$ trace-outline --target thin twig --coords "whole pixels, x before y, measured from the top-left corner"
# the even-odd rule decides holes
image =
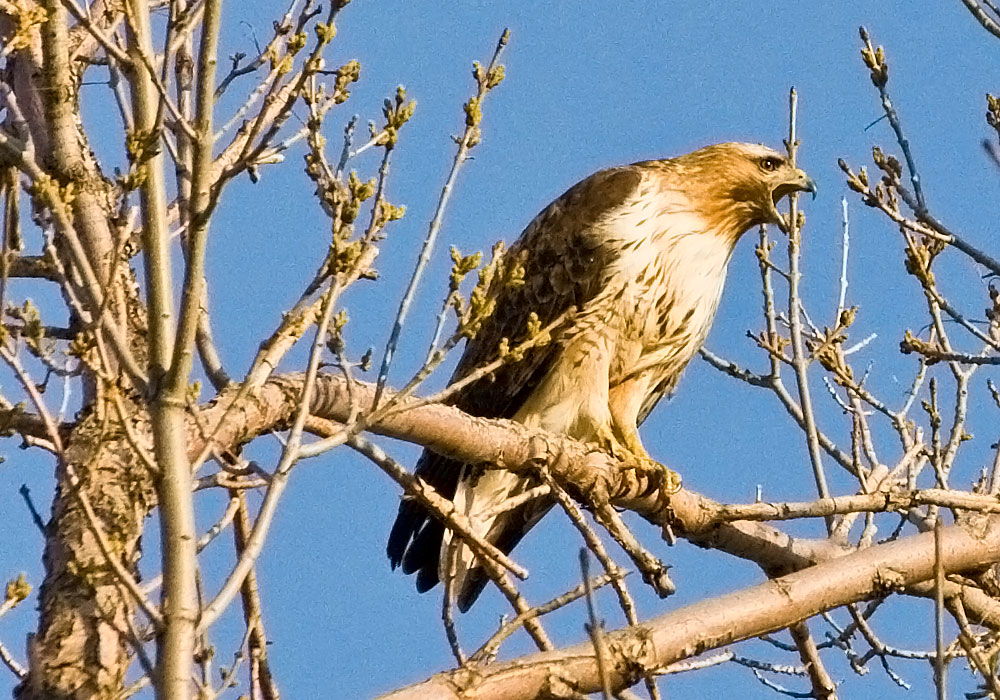
[[[607,643],[604,637],[603,621],[598,620],[593,598],[593,592],[590,586],[589,559],[589,551],[585,548],[580,548],[579,557],[583,582],[589,622],[584,625],[585,629],[590,637],[595,651],[596,663],[604,700],[611,700],[612,690],[609,674],[609,668]]]
[[[977,640],[971,629],[961,598],[957,596],[950,598],[947,602],[948,608],[959,627],[959,641],[966,654],[983,678],[994,700],[1000,700],[1000,686],[996,674],[988,660],[984,659],[978,648]]]
[[[27,677],[28,673],[27,669],[15,659],[11,653],[1,641],[0,643],[0,659],[8,668],[12,672],[20,679],[23,679]]]
[[[987,14],[986,10],[974,0],[962,0],[963,4],[966,6],[983,28],[996,37],[1000,39],[1000,24]]]
[[[209,628],[222,613],[240,589],[245,578],[251,570],[262,549],[266,535],[275,514],[278,500],[283,492],[288,480],[290,471],[298,461],[303,429],[308,415],[321,355],[326,339],[338,286],[333,283],[324,295],[324,306],[312,346],[294,422],[285,447],[250,534],[247,539],[245,548],[236,565],[215,597],[203,610],[198,625],[199,632]]]
[[[30,514],[33,522],[40,533],[45,534],[47,529],[46,525],[41,515],[35,506],[31,497],[29,487],[23,483],[19,489],[19,494],[21,495]]]
[[[622,570],[611,558],[598,535],[586,520],[582,510],[556,481],[544,467],[539,473],[552,494],[580,533],[587,547],[599,561],[608,576],[612,577],[611,582],[627,622],[631,625],[638,625],[639,621],[634,600],[625,583]],[[650,566],[648,562],[637,556],[632,559],[639,566],[644,578],[649,580],[660,595],[663,595],[658,587],[664,585],[660,579],[665,575],[664,567],[656,568]],[[645,675],[644,680],[651,700],[659,700],[660,694],[653,675]],[[624,522],[616,526],[625,529]],[[651,554],[647,556],[658,564]]]
[[[880,66],[884,79],[874,80],[875,71],[873,67],[873,83],[877,88],[882,102],[883,110],[902,150],[918,205],[918,214],[925,213],[927,209],[922,188],[920,176],[917,170],[908,141],[903,132],[899,118],[886,89],[888,73],[887,68],[883,62]],[[877,55],[873,47],[866,29],[862,26],[859,33],[867,49],[872,55]]]
[[[443,578],[442,619],[448,642],[457,663],[461,666],[466,664],[467,658],[459,641],[454,620],[454,611],[455,597],[454,582],[455,578],[454,574],[458,549],[454,547],[446,547],[441,556],[448,557]]]
[[[527,578],[528,572],[482,536],[478,535],[468,517],[456,509],[453,502],[440,496],[437,491],[422,479],[410,473],[401,465],[377,445],[361,435],[354,435],[346,439],[347,444],[372,461],[404,488],[406,494],[416,499],[433,514],[448,526],[450,530],[467,544],[481,560],[485,558],[495,562],[522,580]]]
[[[800,658],[808,673],[812,687],[812,697],[818,700],[836,700],[836,685],[830,677],[823,664],[817,648],[806,622],[801,622],[789,627],[789,631],[799,650]]]
[[[808,381],[808,362],[803,342],[800,309],[801,301],[799,286],[802,275],[799,268],[801,238],[796,194],[789,194],[788,244],[789,276],[788,309],[793,360],[802,414],[804,421],[809,453],[818,494],[826,499],[829,495],[818,436],[818,431]],[[797,115],[797,94],[793,87],[789,94],[789,135],[786,145],[791,165],[795,165],[798,143],[796,127]]]
[[[835,322],[839,322],[841,315],[845,308],[848,285],[848,278],[847,274],[849,254],[850,236],[848,209],[848,203],[846,197],[842,197],[841,201],[842,209],[842,249],[841,266],[840,287],[837,310]]]
[[[398,341],[418,286],[432,253],[452,191],[458,172],[467,159],[468,152],[475,143],[479,132],[479,121],[469,116],[447,179],[441,193],[417,262],[396,316],[384,353],[378,376],[376,393],[372,403],[373,410],[377,407],[385,386]],[[508,40],[509,32],[505,30],[495,50],[486,74],[492,73]],[[478,108],[490,89],[485,81],[480,81],[475,103]]]
[[[245,623],[249,632],[247,647],[251,662],[252,677],[250,685],[252,694],[258,687],[264,700],[279,700],[280,696],[268,660],[268,643],[264,628],[261,600],[255,572],[252,568],[242,583],[241,596]],[[233,530],[236,554],[241,557],[251,530],[249,510],[244,490],[231,491],[231,499],[237,503],[237,511]]]
[[[936,516],[934,527],[934,548],[935,562],[934,567],[935,637],[936,653],[934,663],[935,672],[934,676],[938,700],[947,700],[946,674],[947,662],[945,655],[944,628],[944,582],[945,578],[943,565],[942,534],[943,525],[940,513],[934,508]]]
[[[582,583],[573,589],[543,604],[538,605],[508,621],[504,622],[498,631],[479,648],[469,659],[474,663],[480,663],[488,661],[494,658],[502,642],[519,629],[527,620],[536,618],[563,607],[585,596],[587,591],[586,585]],[[594,591],[613,582],[617,578],[626,574],[620,570],[615,575],[605,574],[592,578],[590,584],[590,589]]]
[[[918,507],[928,505],[987,513],[1000,513],[1000,500],[993,496],[946,489],[928,489],[924,490],[879,490],[872,493],[838,496],[806,502],[784,502],[780,503],[758,502],[746,504],[720,505],[711,517],[714,522],[725,522],[741,520],[756,521],[773,521],[812,517],[828,517],[833,515],[866,512],[905,512]]]

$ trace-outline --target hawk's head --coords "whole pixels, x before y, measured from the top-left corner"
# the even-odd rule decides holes
[[[676,178],[674,186],[680,185],[699,212],[716,230],[725,235],[736,237],[755,225],[778,222],[781,218],[776,205],[782,197],[797,191],[816,193],[815,182],[803,171],[793,166],[785,155],[762,145],[743,143],[724,143],[703,148],[667,162],[671,164]]]

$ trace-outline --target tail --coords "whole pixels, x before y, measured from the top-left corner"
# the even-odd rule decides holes
[[[450,563],[453,590],[458,608],[465,613],[483,591],[490,577],[471,548],[436,519],[418,502],[404,496],[389,537],[387,552],[393,569],[401,565],[404,574],[416,573],[416,586],[419,593],[431,589],[447,575]],[[506,554],[516,546],[527,532],[551,506],[550,502],[532,502],[492,516],[488,513],[531,486],[529,481],[504,470],[488,470],[471,478],[466,478],[466,468],[459,463],[425,452],[418,464],[417,473],[431,483],[428,474],[440,475],[445,467],[456,471],[450,495],[445,490],[450,483],[439,478],[438,492],[454,500],[456,510],[467,517],[473,531]]]
[[[390,533],[386,550],[393,570],[401,565],[405,574],[417,573],[416,584],[418,592],[424,592],[432,588],[439,582],[438,563],[445,528],[442,523],[432,517],[422,504],[405,495],[400,503],[396,519]],[[426,449],[418,461],[415,473],[445,498],[453,499],[463,467],[462,463],[442,457]]]

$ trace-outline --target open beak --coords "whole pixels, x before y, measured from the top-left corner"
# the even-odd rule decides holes
[[[812,197],[812,200],[815,200],[817,193],[817,187],[813,179],[800,170],[797,170],[797,174],[801,177],[800,186],[801,190],[811,193]]]
[[[778,184],[772,193],[772,197],[775,204],[783,197],[794,192],[802,191],[811,193],[814,200],[816,196],[817,190],[815,182],[805,172],[800,169],[795,169],[794,173],[786,180]]]
[[[815,199],[817,191],[817,187],[813,179],[800,169],[795,169],[794,173],[787,179],[777,185],[772,192],[772,213],[776,220],[780,220],[780,215],[777,210],[777,204],[783,197],[796,192],[808,192],[812,194],[812,198]]]

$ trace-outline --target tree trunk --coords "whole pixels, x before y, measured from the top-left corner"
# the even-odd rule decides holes
[[[18,700],[88,700],[118,697],[125,684],[125,676],[133,654],[132,635],[136,605],[105,558],[73,484],[78,474],[80,491],[87,497],[112,550],[127,571],[137,575],[143,521],[155,502],[151,476],[122,436],[120,426],[92,414],[80,422],[69,439],[66,464],[58,468],[58,482],[51,519],[47,527],[44,559],[45,577],[39,596],[40,619],[37,633],[29,641],[30,673],[16,693]]]

